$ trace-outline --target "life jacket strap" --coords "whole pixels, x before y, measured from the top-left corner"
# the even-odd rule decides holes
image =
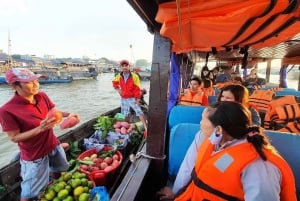
[[[210,186],[206,184],[201,180],[198,178],[195,172],[195,169],[193,169],[191,176],[193,181],[197,187],[201,188],[202,189],[219,197],[225,200],[230,201],[239,201],[239,199],[233,196],[229,195],[226,194],[218,190],[213,188]]]

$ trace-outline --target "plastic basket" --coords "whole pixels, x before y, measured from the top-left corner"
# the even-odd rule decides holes
[[[119,159],[119,163],[110,170],[108,171],[101,170],[97,170],[89,172],[86,172],[81,170],[81,172],[87,174],[90,180],[92,180],[95,184],[97,186],[110,186],[114,181],[120,168],[121,164],[123,160],[123,156],[121,152],[117,150],[116,153],[118,155]],[[78,156],[78,159],[81,160],[92,155],[93,154],[101,154],[101,152],[111,150],[114,148],[106,145],[103,149],[98,152],[96,148],[91,149],[84,152]]]

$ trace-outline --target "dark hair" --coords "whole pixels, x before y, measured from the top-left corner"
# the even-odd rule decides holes
[[[240,103],[245,104],[248,102],[249,94],[248,89],[245,87],[241,85],[235,84],[231,84],[233,85],[228,85],[222,88],[220,93],[218,97],[218,102],[222,101],[221,100],[222,95],[224,91],[229,91],[233,94],[235,101]]]
[[[239,103],[230,101],[225,101],[221,102],[218,102],[209,106],[208,108],[213,108],[208,110],[209,113],[208,118],[214,126],[221,126],[225,133],[236,139],[246,138],[248,142],[252,143],[258,153],[263,160],[266,160],[266,156],[263,151],[263,146],[269,145],[269,142],[261,128],[257,127],[251,127],[251,112],[243,105]]]
[[[192,77],[190,81],[197,81],[199,85],[202,83],[201,79],[197,77],[193,77],[193,79]]]
[[[209,79],[204,79],[202,80],[204,85],[203,84],[204,88],[206,88],[212,87],[212,81]]]
[[[21,85],[19,81],[17,81],[12,84],[15,84],[16,86],[20,86],[21,88]]]
[[[208,67],[207,66],[203,66],[201,70],[201,74],[200,75],[201,79],[209,78],[209,73],[210,71]],[[204,75],[204,71],[207,71],[207,75]]]

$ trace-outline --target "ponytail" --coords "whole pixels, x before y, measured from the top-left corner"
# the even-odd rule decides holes
[[[252,143],[258,153],[263,160],[266,161],[267,159],[265,154],[263,151],[264,146],[268,145],[269,144],[268,140],[264,134],[261,128],[260,127],[252,126],[254,127],[249,127],[247,130],[247,134],[246,134],[248,143],[249,142]]]

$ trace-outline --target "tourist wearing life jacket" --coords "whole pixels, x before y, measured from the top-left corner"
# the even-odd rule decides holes
[[[201,80],[197,77],[195,77],[191,79],[190,84],[190,88],[184,90],[180,95],[179,99],[179,103],[180,105],[199,106],[201,105],[206,106],[208,105],[208,96],[202,91],[201,86]]]
[[[296,190],[294,176],[287,162],[281,157],[270,143],[260,128],[251,126],[250,111],[244,106],[238,103],[225,101],[214,104],[207,107],[202,114],[201,129],[190,146],[183,161],[176,178],[173,188],[165,187],[160,190],[157,194],[161,200],[189,201],[201,201],[205,200],[216,201],[234,200],[257,201],[296,201]]]
[[[213,96],[215,95],[215,91],[213,87],[213,84],[212,80],[208,79],[204,79],[203,81],[202,79],[203,85],[203,89],[202,89],[204,93],[208,96]]]
[[[261,119],[258,111],[256,105],[249,103],[249,93],[247,88],[242,85],[236,84],[230,84],[232,85],[228,85],[222,88],[217,100],[220,101],[233,101],[238,102],[244,105],[250,110],[251,114],[252,124],[257,126],[261,126]]]

